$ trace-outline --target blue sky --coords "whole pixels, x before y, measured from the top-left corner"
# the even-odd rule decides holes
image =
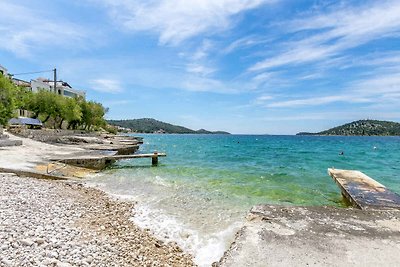
[[[85,90],[89,99],[101,102],[110,109],[107,118],[118,119],[150,117],[196,129],[225,130],[233,133],[292,134],[301,131],[318,131],[350,121],[365,118],[400,121],[400,1],[356,1],[254,0],[152,0],[146,1],[124,0],[85,0],[77,1],[51,0],[0,0],[0,63],[14,73],[51,69],[57,66],[59,78],[69,82],[75,88]],[[17,76],[28,80],[38,76]],[[43,77],[51,77],[51,73],[43,73]]]

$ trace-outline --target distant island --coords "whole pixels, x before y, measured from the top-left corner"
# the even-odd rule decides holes
[[[330,135],[353,136],[400,136],[400,123],[388,121],[370,120],[359,120],[349,123],[320,132],[317,133],[301,132],[295,135]]]
[[[111,125],[117,126],[121,130],[129,130],[133,132],[142,133],[166,133],[187,134],[231,134],[223,131],[210,131],[203,129],[198,130],[194,130],[181,126],[179,126],[160,121],[150,118],[142,118],[140,119],[118,120],[108,120],[107,122]]]

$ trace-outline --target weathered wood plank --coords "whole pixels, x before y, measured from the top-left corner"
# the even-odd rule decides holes
[[[329,168],[328,173],[333,179],[342,191],[342,195],[353,205],[361,209],[367,209],[371,208],[375,209],[388,208],[400,209],[400,196],[386,188],[385,186],[359,171],[353,170],[344,170]]]

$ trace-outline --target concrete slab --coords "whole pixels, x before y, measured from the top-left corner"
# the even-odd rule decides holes
[[[157,166],[158,161],[158,157],[166,157],[165,153],[156,153],[151,154],[144,154],[122,155],[98,155],[82,156],[78,156],[70,158],[65,158],[67,157],[62,158],[50,159],[53,161],[67,164],[75,166],[87,168],[96,170],[100,170],[116,162],[116,160],[126,159],[143,158],[152,158],[152,164]]]
[[[331,207],[293,207],[261,205],[252,209],[243,228],[237,234],[235,240],[219,262],[212,265],[215,266],[340,266],[399,266],[400,260],[400,211],[394,210],[379,211],[375,210],[344,209]]]
[[[386,187],[360,171],[352,170],[342,170],[329,168],[328,173],[333,179],[342,191],[342,195],[352,204],[356,207],[362,209],[385,209],[389,208],[400,209],[400,196],[386,188]]]
[[[4,147],[17,146],[21,146],[22,144],[22,140],[16,140],[6,139],[2,139],[4,140],[0,140],[0,147]]]

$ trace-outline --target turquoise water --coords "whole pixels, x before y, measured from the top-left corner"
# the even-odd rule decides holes
[[[239,135],[143,135],[144,142],[139,151],[144,153],[156,151],[168,153],[166,158],[160,158],[159,167],[151,167],[150,159],[121,160],[112,168],[91,179],[91,181],[110,193],[131,198],[138,201],[133,219],[140,225],[151,230],[162,239],[175,241],[194,256],[198,264],[206,266],[220,257],[233,237],[234,233],[241,225],[247,212],[253,205],[263,203],[289,205],[326,205],[344,207],[338,187],[327,174],[327,168],[332,167],[339,169],[357,169],[379,181],[395,192],[400,193],[400,137],[336,137],[308,136],[261,136]],[[338,155],[342,150],[345,155]]]

